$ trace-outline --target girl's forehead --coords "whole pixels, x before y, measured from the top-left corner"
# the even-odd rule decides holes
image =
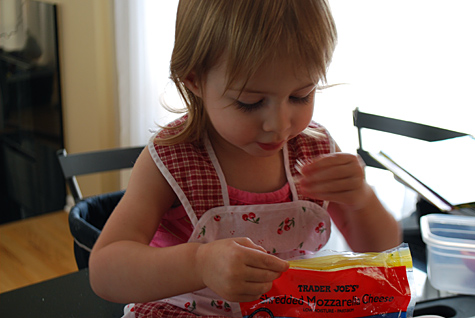
[[[289,86],[293,90],[303,89],[309,87],[313,87],[317,84],[314,79],[310,76],[309,70],[301,63],[296,63],[290,59],[282,58],[268,60],[253,69],[242,68],[240,72],[233,77],[228,71],[232,68],[225,59],[218,61],[216,65],[210,70],[207,76],[208,84],[213,83],[225,90],[254,92],[274,90],[274,87],[285,86],[288,90]]]
[[[311,78],[316,85],[325,74],[315,52],[307,50],[306,46],[298,47],[304,44],[296,41],[291,37],[287,36],[282,38],[271,47],[261,47],[258,49],[245,52],[242,50],[232,46],[228,43],[222,43],[225,49],[219,50],[210,55],[218,58],[208,60],[209,62],[207,69],[202,69],[207,73],[218,70],[226,83],[227,88],[231,85],[240,83],[245,84],[263,72],[270,73],[282,73],[282,69],[293,76]]]
[[[261,64],[251,69],[242,68],[242,71],[237,74],[233,79],[230,75],[228,70],[233,68],[228,65],[223,65],[221,70],[225,72],[226,79],[230,87],[231,86],[240,86],[243,88],[247,86],[259,86],[260,83],[267,81],[281,80],[288,81],[292,80],[295,82],[310,84],[315,82],[311,75],[311,71],[307,68],[305,63],[299,63],[289,58],[280,57],[273,59],[268,59]]]

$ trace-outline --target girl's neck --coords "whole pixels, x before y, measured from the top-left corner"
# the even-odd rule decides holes
[[[244,191],[259,193],[264,193],[276,191],[283,187],[287,181],[285,171],[283,153],[282,149],[273,156],[265,157],[255,157],[238,148],[233,146],[218,138],[210,132],[209,138],[228,185]]]

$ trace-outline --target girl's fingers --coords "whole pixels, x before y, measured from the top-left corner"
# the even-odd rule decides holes
[[[280,273],[287,270],[289,266],[288,262],[285,261],[275,256],[268,254],[266,250],[262,247],[255,244],[248,238],[239,238],[236,242],[253,250],[248,252],[250,252],[246,261],[246,265],[253,268],[257,269],[261,269],[274,272]]]
[[[366,193],[365,188],[366,186],[364,174],[364,165],[361,164],[359,157],[351,154],[339,153],[318,156],[311,163],[307,164],[301,168],[302,175],[299,180],[302,191],[306,195],[312,198],[340,203],[353,206],[364,199]]]
[[[342,179],[354,175],[354,174],[363,175],[363,169],[359,162],[358,158],[355,155],[339,153],[338,154],[326,155],[317,157],[313,162],[302,167],[301,170],[302,174],[307,178],[316,179],[322,181],[334,179]]]
[[[301,184],[303,188],[306,192],[312,192],[321,194],[328,193],[339,193],[343,192],[352,191],[360,187],[362,181],[357,177],[348,177],[350,178],[339,179],[322,182],[310,182],[306,180],[302,180]]]
[[[246,279],[245,277],[246,282],[251,283],[270,283],[281,276],[281,272],[279,272],[257,268],[253,268],[249,267],[245,275]]]
[[[267,253],[265,249],[263,247],[256,244],[250,239],[246,237],[242,237],[240,238],[236,238],[235,241],[236,242],[241,245],[246,247],[260,251],[264,253]]]

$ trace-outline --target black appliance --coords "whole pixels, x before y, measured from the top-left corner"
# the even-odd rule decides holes
[[[63,209],[65,204],[66,191],[64,179],[56,155],[58,149],[64,148],[61,103],[60,76],[58,58],[56,5],[35,1],[18,1],[7,8],[6,3],[2,10],[11,10],[12,17],[11,21],[3,21],[0,45],[0,223],[3,223]]]

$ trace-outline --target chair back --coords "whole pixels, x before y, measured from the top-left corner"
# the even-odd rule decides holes
[[[62,149],[57,152],[57,156],[67,184],[75,202],[76,203],[83,199],[82,194],[75,176],[97,173],[124,169],[133,167],[136,159],[144,147],[131,147],[129,148],[121,148],[73,154],[67,154],[66,150]]]
[[[66,150],[62,149],[57,152],[57,156],[67,184],[76,204],[71,209],[69,215],[69,225],[71,233],[74,239],[74,252],[77,264],[79,269],[87,268],[90,253],[108,218],[124,194],[124,191],[120,191],[102,194],[91,197],[84,198],[75,176],[132,168],[136,160],[144,147],[131,147],[91,152],[72,154],[67,154]]]
[[[429,141],[434,141],[457,137],[466,135],[466,134],[454,131],[418,123],[402,120],[377,115],[361,112],[357,107],[353,112],[353,119],[354,125],[358,130],[358,135],[359,147],[356,152],[361,156],[367,166],[385,169],[382,165],[372,158],[368,152],[364,150],[361,130],[364,128],[414,138]]]

